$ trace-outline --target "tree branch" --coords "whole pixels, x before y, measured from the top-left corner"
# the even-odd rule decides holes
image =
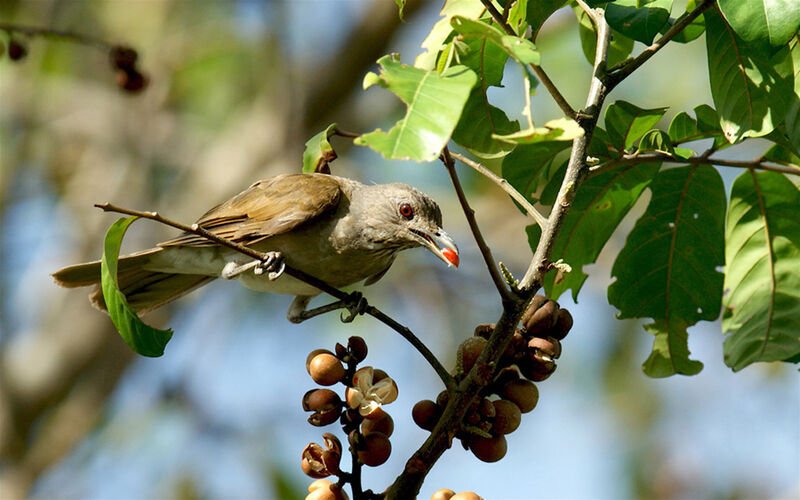
[[[639,154],[628,154],[619,159],[610,160],[589,169],[590,176],[596,176],[619,167],[647,163],[657,162],[678,163],[694,165],[706,164],[727,167],[772,171],[792,175],[800,175],[800,166],[791,164],[787,166],[770,164],[759,158],[750,161],[732,160],[713,158],[709,155],[693,156],[686,159],[676,157],[668,152],[655,152]]]
[[[576,119],[576,113],[540,65],[530,64],[530,66],[566,117]],[[503,16],[494,6],[490,0],[480,0],[484,5],[493,18],[502,28],[508,35],[514,36],[518,36],[511,26],[508,24]]]
[[[460,203],[474,237],[493,281],[504,302],[509,300],[513,300],[513,297],[498,269],[490,249],[482,235],[474,215],[474,211],[469,204],[458,177],[455,168],[455,163],[448,148],[445,145],[440,158],[446,168],[450,177]]]
[[[537,224],[543,229],[547,223],[547,219],[540,213],[536,209],[530,202],[505,179],[495,174],[485,166],[461,154],[450,152],[451,156],[474,169],[496,184],[507,193],[518,203],[522,206],[530,217],[534,219]]]
[[[29,36],[40,36],[50,38],[58,38],[76,43],[97,47],[102,50],[109,50],[115,47],[116,45],[95,37],[90,36],[70,31],[38,27],[26,26],[9,23],[0,23],[0,31],[4,31],[10,34],[19,33]]]
[[[114,212],[149,219],[205,238],[260,261],[264,261],[268,256],[261,252],[221,237],[201,227],[195,223],[190,226],[165,218],[157,212],[148,212],[133,210],[115,206],[109,203],[94,205],[106,212]],[[374,317],[399,333],[415,347],[437,373],[447,388],[455,387],[455,382],[453,378],[426,346],[410,330],[387,315],[374,306],[368,305],[365,309],[365,313]],[[343,301],[348,298],[348,294],[307,273],[286,265],[284,270],[286,274],[313,286]]]
[[[607,78],[606,85],[609,92],[662,48],[671,40],[700,15],[714,4],[714,0],[704,0],[698,6],[685,17],[677,22],[669,29],[656,41],[633,59],[629,59],[621,63],[610,70]]]

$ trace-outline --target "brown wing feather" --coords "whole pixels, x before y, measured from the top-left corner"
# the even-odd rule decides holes
[[[229,200],[211,209],[198,220],[197,224],[217,235],[245,245],[249,245],[273,236],[288,232],[301,225],[322,215],[337,206],[341,195],[340,183],[332,176],[321,174],[287,174],[259,181]],[[195,234],[185,234],[173,239],[159,244],[159,246],[208,246],[216,244]]]

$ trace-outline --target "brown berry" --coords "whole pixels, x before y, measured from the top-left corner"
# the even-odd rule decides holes
[[[351,336],[348,340],[348,349],[352,354],[356,361],[356,362],[360,362],[364,360],[367,356],[368,350],[367,345],[365,341],[362,337],[358,336]]]
[[[520,320],[523,326],[530,321],[532,315],[544,304],[550,300],[545,296],[537,293],[534,297],[528,307],[524,312]]]
[[[335,345],[335,356],[341,360],[347,362],[346,355],[347,357],[347,348],[343,345],[342,344],[337,342]]]
[[[450,500],[482,500],[484,499],[475,493],[470,491],[460,492],[451,497]]]
[[[309,443],[302,452],[301,459],[301,467],[304,473],[313,478],[323,478],[340,472],[339,465],[341,457],[341,445],[336,437],[327,432],[324,436],[326,445],[325,449],[317,443]]]
[[[531,382],[527,380],[518,379],[507,382],[502,388],[500,393],[501,397],[510,401],[517,405],[522,413],[527,413],[533,410],[538,403],[539,395],[537,387]]]
[[[473,336],[481,337],[488,340],[488,339],[494,330],[495,326],[494,324],[479,324],[475,329]]]
[[[527,345],[529,349],[537,350],[554,359],[558,359],[561,355],[562,349],[560,342],[556,339],[552,337],[544,338],[534,337],[529,340]]]
[[[26,57],[28,51],[26,46],[16,39],[13,38],[8,41],[8,54],[10,59],[14,61],[18,61]]]
[[[523,316],[522,321],[524,330],[529,334],[536,335],[549,330],[554,327],[558,317],[559,305],[554,301],[548,300],[531,313],[530,307]]]
[[[472,437],[468,439],[467,444],[470,450],[479,460],[490,463],[498,461],[504,457],[507,451],[507,442],[505,436],[500,435],[489,438],[477,437]]]
[[[567,336],[573,325],[573,319],[571,313],[565,309],[560,309],[558,315],[555,327],[550,331],[550,335],[558,340],[563,340]]]
[[[325,479],[318,479],[308,486],[309,495],[305,496],[305,500],[347,500],[348,497],[342,488],[337,484]]]
[[[116,78],[118,87],[130,93],[138,93],[146,87],[148,83],[148,78],[134,68],[117,69]]]
[[[389,437],[392,435],[394,427],[393,419],[388,413],[382,412],[381,418],[369,419],[365,419],[361,426],[361,430],[362,434],[366,435],[372,432],[379,432]]]
[[[449,500],[456,494],[453,490],[445,488],[435,491],[431,496],[430,500]]]
[[[538,360],[535,354],[533,358],[530,357],[524,360],[518,366],[523,376],[534,382],[540,382],[546,380],[555,371],[557,367],[554,363],[539,359]]]
[[[434,428],[440,417],[440,410],[436,403],[430,400],[422,400],[415,404],[412,410],[412,418],[417,425],[422,429],[430,431]]]
[[[494,405],[492,401],[485,397],[481,402],[478,411],[483,421],[484,420],[489,419],[493,419],[496,413]]]
[[[135,49],[126,46],[116,45],[109,50],[109,56],[112,66],[119,69],[133,69],[138,58],[138,54]]]
[[[313,389],[306,392],[302,400],[302,406],[305,411],[311,411],[328,410],[337,407],[341,407],[342,401],[337,393],[329,389]]]
[[[331,386],[341,381],[345,374],[345,370],[340,360],[332,354],[326,353],[320,353],[313,357],[308,365],[307,370],[314,381],[319,384],[325,386]]]
[[[501,399],[493,402],[495,409],[495,416],[492,429],[492,433],[496,435],[504,435],[512,433],[519,427],[521,420],[521,412],[519,407],[514,403],[508,400]]]
[[[385,435],[379,432],[373,432],[364,436],[363,445],[363,450],[358,451],[358,458],[363,464],[371,467],[378,466],[386,462],[391,454],[391,444],[389,438]]]
[[[446,390],[442,390],[437,396],[436,400],[436,404],[443,408],[446,406],[449,399],[449,394]]]
[[[500,361],[500,366],[507,366],[513,364],[519,353],[525,350],[527,342],[525,338],[519,331],[515,331],[510,342],[505,351]]]
[[[315,349],[310,352],[307,356],[305,363],[306,370],[309,371],[310,364],[314,357],[321,353],[333,354],[330,350],[326,349]]]
[[[485,347],[487,340],[481,337],[470,337],[463,341],[458,348],[457,358],[460,362],[460,366],[459,368],[461,373],[466,373],[470,371]]]

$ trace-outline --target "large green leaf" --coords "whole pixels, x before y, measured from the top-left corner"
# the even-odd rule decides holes
[[[660,120],[668,108],[642,109],[628,102],[619,100],[608,107],[605,114],[605,125],[609,138],[614,146],[619,150],[628,149]]]
[[[101,261],[101,284],[105,303],[109,314],[114,325],[126,343],[136,352],[144,356],[155,357],[163,355],[165,347],[173,335],[172,329],[160,330],[149,326],[140,320],[136,314],[128,305],[124,294],[120,291],[117,279],[117,263],[122,239],[128,226],[139,217],[119,218],[107,231],[104,241],[104,250]]]
[[[452,66],[440,75],[435,70],[427,71],[401,64],[396,56],[385,56],[377,61],[381,67],[381,74],[368,73],[364,80],[364,89],[377,84],[394,92],[408,107],[406,115],[386,133],[379,129],[356,138],[354,142],[359,145],[365,145],[381,153],[388,159],[407,159],[419,161],[432,161],[436,159],[449,139],[458,122],[471,90],[477,81],[476,73],[463,66]]]
[[[739,370],[754,362],[784,360],[800,355],[800,190],[780,173],[747,171],[740,175],[733,184],[730,205],[727,217],[725,291],[722,327],[727,336],[724,343],[725,363],[735,370]]]
[[[651,185],[652,198],[646,211],[637,222],[615,262],[611,273],[617,278],[608,289],[608,301],[620,310],[620,318],[652,318],[656,320],[646,328],[656,335],[653,352],[642,367],[649,376],[667,376],[675,373],[694,374],[700,371],[702,364],[689,359],[686,328],[701,320],[713,320],[718,317],[721,303],[723,275],[715,269],[724,264],[724,248],[723,229],[726,199],[721,177],[713,167],[704,166],[682,167],[661,171]]]
[[[617,0],[606,7],[606,18],[610,26],[626,36],[649,45],[669,19],[672,6],[672,0]]]
[[[324,130],[310,138],[305,144],[305,148],[303,154],[303,163],[302,172],[307,173],[329,170],[328,163],[338,158],[329,141],[331,135],[336,127],[334,122]]]
[[[540,56],[534,44],[527,39],[515,36],[508,35],[497,28],[479,20],[472,19],[461,16],[454,16],[451,20],[451,25],[454,31],[466,37],[479,37],[491,42],[503,50],[519,64],[525,69],[528,64],[538,65],[540,61]]]
[[[456,59],[457,63],[468,67],[478,75],[482,87],[501,86],[505,65],[509,56],[502,48],[480,37],[470,36],[457,41],[454,45],[458,58]]]
[[[776,54],[773,60],[778,71],[787,81],[787,88],[791,88],[794,92],[787,92],[786,97],[785,117],[783,125],[787,139],[789,140],[794,150],[800,151],[800,43],[797,35],[788,45]]]
[[[511,152],[515,148],[514,144],[494,138],[494,134],[512,134],[519,130],[519,124],[514,121],[510,121],[504,111],[489,104],[485,94],[482,89],[476,87],[472,92],[465,106],[460,120],[453,133],[453,140],[477,156],[484,158],[500,158]]]
[[[422,43],[421,47],[426,50],[415,58],[415,67],[426,70],[431,70],[435,68],[437,57],[439,53],[444,47],[445,42],[448,38],[452,30],[450,23],[450,19],[457,14],[468,18],[477,17],[483,12],[485,8],[480,0],[447,0],[444,5],[440,13],[443,18],[436,22],[427,36]]]
[[[544,142],[535,144],[519,146],[510,154],[504,158],[502,165],[502,176],[519,192],[532,203],[536,202],[536,194],[541,180],[553,163],[558,154],[569,147],[571,143],[563,142]]]
[[[661,163],[652,163],[627,166],[592,177],[582,184],[578,191],[555,243],[552,254],[553,260],[562,259],[572,267],[572,271],[564,275],[560,282],[556,283],[556,274],[550,273],[545,276],[544,285],[549,297],[555,300],[568,289],[572,289],[573,299],[577,301],[578,293],[588,275],[583,272],[583,266],[594,263],[602,249],[622,219],[630,210],[658,171]]]
[[[779,74],[770,58],[770,53],[747,43],[735,33],[715,10],[709,9],[705,14],[708,61],[711,89],[716,109],[720,116],[723,133],[730,143],[734,143],[744,138],[764,136],[772,131],[784,118],[787,104],[786,97],[792,94],[792,90],[786,79]]]
[[[800,3],[796,0],[718,0],[718,6],[727,22],[741,39],[748,44],[757,46],[763,49],[780,49],[800,28]]]
[[[579,35],[583,52],[590,65],[594,63],[596,46],[596,34],[594,26],[586,13],[578,7],[573,7],[579,22]],[[612,37],[609,44],[607,62],[609,68],[626,60],[631,53],[634,45],[633,39],[620,33],[616,30],[612,30]]]

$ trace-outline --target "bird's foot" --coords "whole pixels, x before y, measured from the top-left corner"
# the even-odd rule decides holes
[[[275,280],[283,274],[285,267],[283,256],[280,252],[268,252],[263,260],[254,260],[245,264],[239,264],[235,262],[228,262],[223,268],[220,275],[223,279],[233,279],[246,272],[253,270],[254,274],[261,275],[266,272],[268,273],[267,277],[271,280]]]
[[[353,321],[357,315],[362,315],[366,312],[368,305],[366,298],[364,298],[361,292],[356,291],[349,294],[346,298],[342,300],[342,305],[348,310],[348,314],[345,317],[344,313],[340,314],[340,320],[345,323],[349,323]]]

